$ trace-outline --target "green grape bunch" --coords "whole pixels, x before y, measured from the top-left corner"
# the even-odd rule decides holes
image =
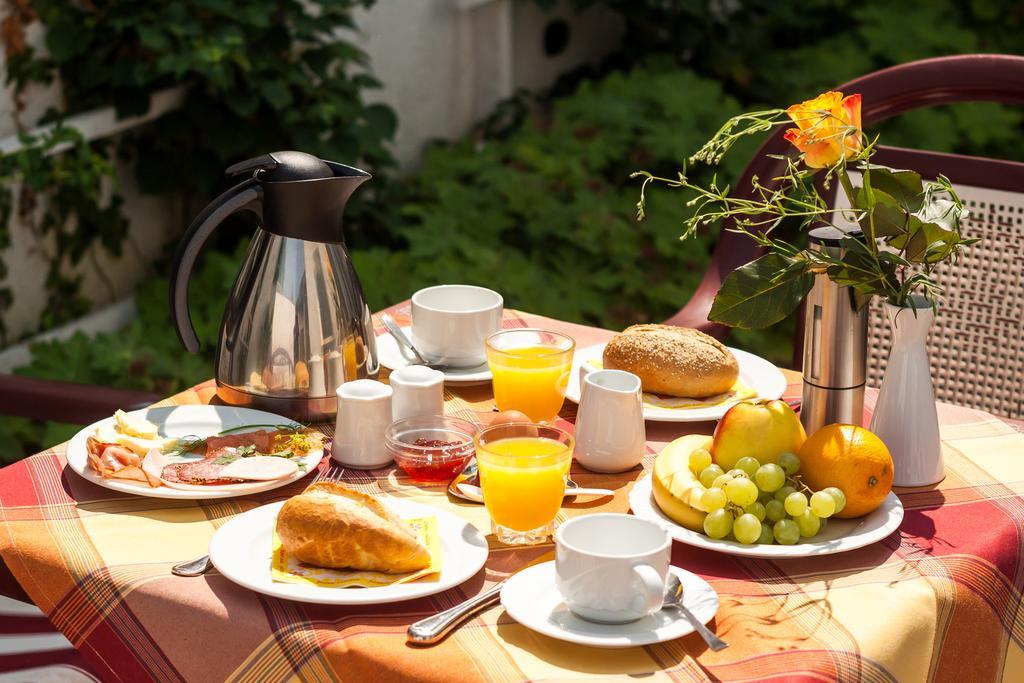
[[[828,519],[843,509],[846,504],[845,492],[835,486],[814,492],[799,479],[800,460],[794,453],[784,453],[777,458],[777,462],[762,464],[751,456],[740,458],[733,469],[725,472],[712,459],[706,449],[698,449],[691,454],[688,464],[705,489],[701,495],[701,504],[707,512],[703,525],[705,534],[714,540],[732,540],[745,545],[768,544],[793,545],[816,536],[825,528]]]

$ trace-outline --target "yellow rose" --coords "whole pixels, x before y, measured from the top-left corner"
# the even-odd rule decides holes
[[[804,164],[812,168],[826,168],[835,165],[841,158],[850,159],[857,155],[862,148],[861,109],[861,95],[855,94],[845,97],[841,92],[831,91],[822,94],[815,98],[789,107],[786,111],[797,127],[786,131],[784,137],[804,154]]]

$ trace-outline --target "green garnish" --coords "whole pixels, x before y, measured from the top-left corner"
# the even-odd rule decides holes
[[[238,426],[221,431],[217,435],[223,435],[247,429],[262,428],[272,428],[284,431],[293,432],[297,432],[306,427],[300,423],[294,422],[287,424],[266,424],[244,425]]]
[[[166,455],[181,455],[196,451],[200,448],[205,445],[207,439],[192,435],[180,437],[173,446],[163,451]]]

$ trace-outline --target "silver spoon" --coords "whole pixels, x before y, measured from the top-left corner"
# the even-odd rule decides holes
[[[418,351],[394,319],[389,314],[381,314],[380,319],[385,328],[400,346],[408,350],[412,353],[415,360],[414,365],[422,365],[431,369],[446,372],[453,368],[446,364],[428,362]]]
[[[448,492],[455,497],[472,502],[483,503],[482,491],[479,485],[479,475],[476,460],[472,459],[466,466],[450,483],[448,487]],[[585,495],[614,496],[615,492],[608,489],[580,487],[576,482],[567,478],[565,496]]]
[[[702,623],[696,617],[683,603],[683,587],[679,578],[675,574],[670,574],[668,585],[666,589],[662,609],[673,608],[680,610],[712,651],[719,651],[728,647],[727,643],[722,640]]]
[[[173,574],[185,577],[189,577],[200,576],[208,571],[213,567],[208,554],[191,561],[181,563],[173,566],[171,570]]]
[[[420,644],[432,644],[442,639],[446,634],[452,630],[469,614],[499,600],[501,590],[506,580],[504,580],[479,595],[468,599],[457,605],[444,611],[413,623],[407,628],[407,638],[409,642]]]

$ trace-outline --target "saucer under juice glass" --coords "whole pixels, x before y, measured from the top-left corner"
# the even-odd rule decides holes
[[[573,437],[563,430],[549,425],[530,423],[506,423],[485,428],[475,435],[476,456],[484,502],[492,523],[492,529],[499,541],[508,545],[529,545],[544,542],[554,531],[553,521],[561,507],[575,443]]]

